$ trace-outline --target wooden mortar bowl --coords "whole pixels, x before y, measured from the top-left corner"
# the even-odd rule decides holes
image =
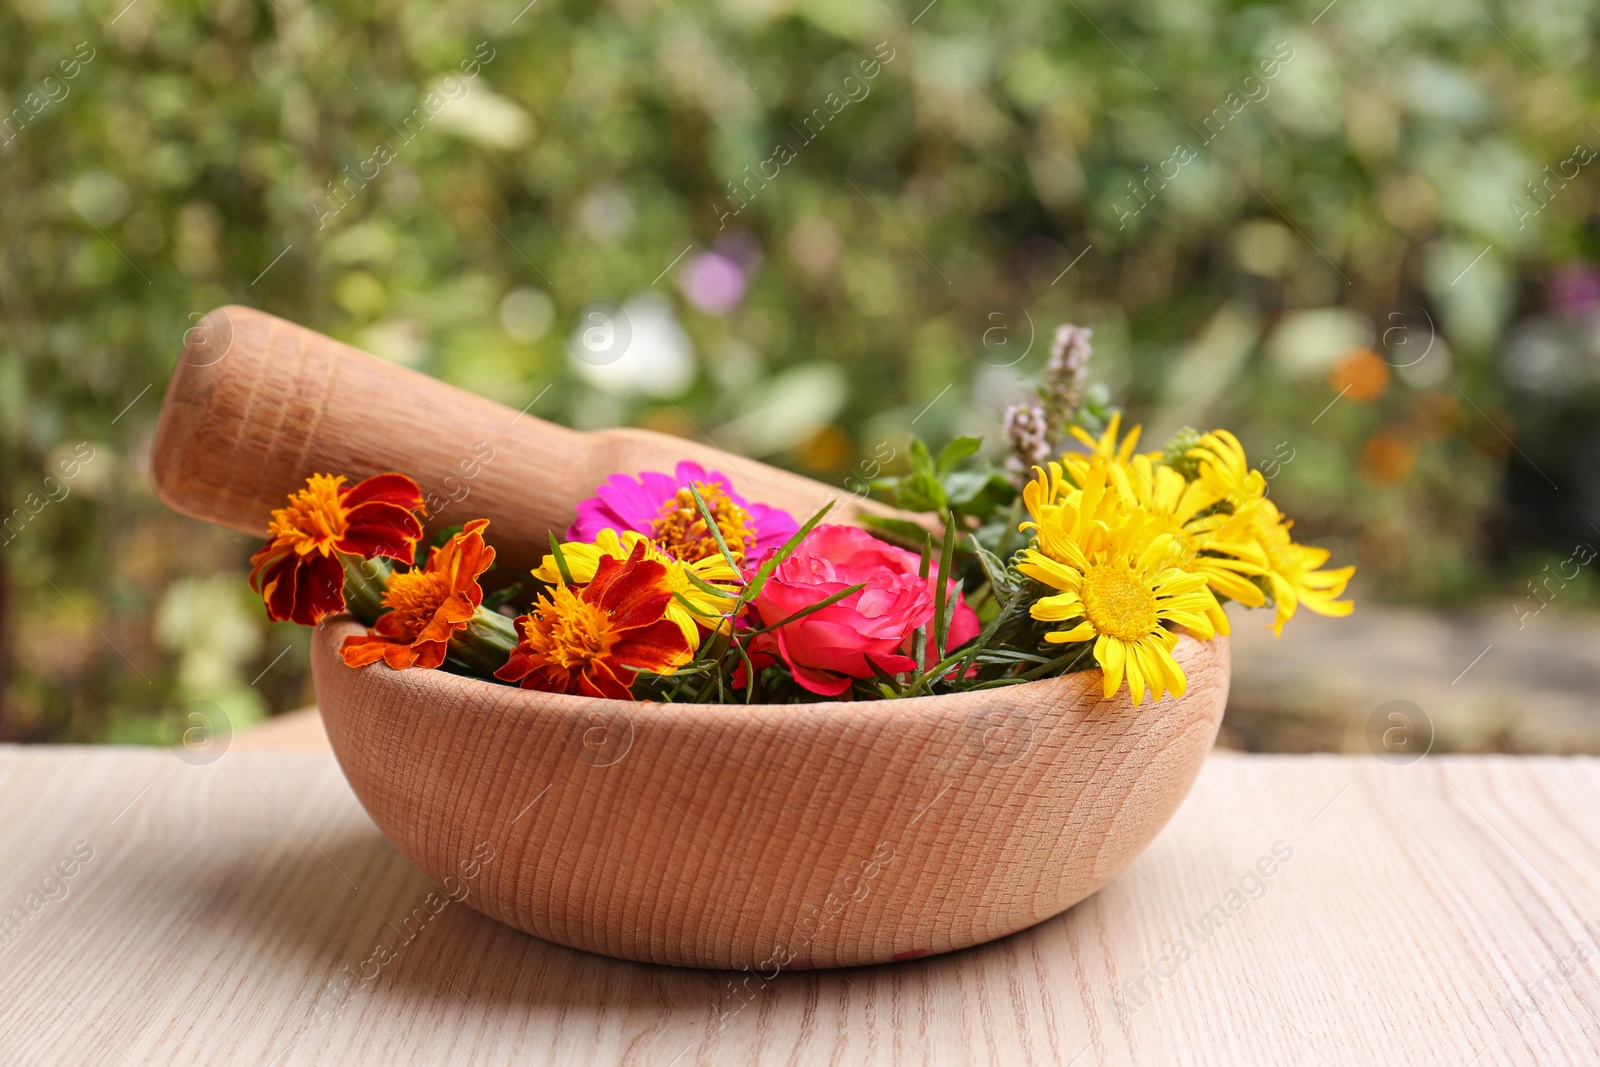
[[[754,706],[633,703],[526,691],[436,671],[346,667],[335,650],[362,627],[343,616],[316,630],[312,656],[316,693],[330,741],[357,796],[385,836],[423,871],[482,913],[541,938],[605,955],[660,964],[750,969],[770,979],[779,969],[873,964],[959,949],[1001,937],[1052,917],[1095,891],[1126,867],[1169,821],[1197,777],[1222,719],[1230,675],[1229,640],[1181,637],[1174,654],[1189,678],[1187,695],[1133,707],[1126,691],[1103,700],[1098,670],[989,691],[902,700]]]

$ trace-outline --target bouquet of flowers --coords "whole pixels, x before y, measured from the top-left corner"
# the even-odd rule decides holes
[[[577,506],[576,520],[533,572],[529,595],[516,583],[485,591],[483,580],[496,559],[482,518],[423,541],[424,498],[414,479],[391,472],[351,485],[341,476],[315,474],[271,517],[269,543],[252,558],[251,582],[272,618],[310,625],[346,610],[369,629],[346,640],[339,652],[350,668],[443,669],[525,688],[626,700],[774,703],[838,699],[888,699],[1008,686],[1098,666],[1108,699],[1126,685],[1134,704],[1184,694],[1187,680],[1172,653],[1182,631],[1202,640],[1230,632],[1224,602],[1272,607],[1277,633],[1300,607],[1335,617],[1352,611],[1341,597],[1354,569],[1324,570],[1327,551],[1299,544],[1231,432],[1182,430],[1158,451],[1138,452],[1139,427],[1126,431],[1102,389],[1085,388],[1091,331],[1066,324],[1058,332],[1036,400],[1009,408],[1003,425],[1010,455],[1000,469],[978,460],[980,438],[957,437],[936,455],[913,437],[908,472],[872,481],[869,492],[924,519],[868,517],[859,527],[826,522],[832,504],[804,519],[742,497],[723,473],[684,461],[671,472],[613,473]]]

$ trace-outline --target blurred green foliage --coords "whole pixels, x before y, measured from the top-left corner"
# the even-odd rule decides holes
[[[1595,164],[1573,163],[1579,145],[1599,146],[1593,0],[1262,5],[1200,0],[979,3],[744,0],[475,2],[248,0],[43,0],[0,8],[0,498],[4,543],[4,737],[149,740],[183,700],[214,701],[238,724],[307,699],[304,633],[267,625],[243,583],[250,541],[172,516],[153,499],[145,471],[158,402],[183,335],[201,313],[229,301],[258,306],[547,418],[587,427],[628,422],[699,436],[840,482],[903,447],[911,429],[937,444],[962,431],[997,437],[999,413],[1043,362],[1055,323],[1069,319],[1095,328],[1094,374],[1160,437],[1184,424],[1234,426],[1301,528],[1360,564],[1372,594],[1441,599],[1508,591],[1600,520],[1596,408]],[[576,313],[593,299],[626,307],[635,346],[621,375],[574,360],[568,349]]]

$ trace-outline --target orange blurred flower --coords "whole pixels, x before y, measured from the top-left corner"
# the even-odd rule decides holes
[[[339,650],[347,666],[362,667],[382,659],[391,669],[436,668],[443,663],[450,639],[473,619],[484,597],[478,579],[493,563],[496,551],[485,544],[481,532],[490,523],[485,518],[470,521],[445,544],[432,550],[425,566],[390,576],[382,603],[391,610],[378,617],[369,634],[348,636]]]
[[[1381,487],[1392,486],[1404,480],[1414,467],[1417,456],[1417,448],[1413,441],[1393,429],[1376,432],[1365,444],[1361,452],[1360,467],[1363,477],[1371,484]]]
[[[1391,377],[1389,365],[1375,353],[1366,348],[1352,348],[1330,369],[1328,379],[1330,387],[1356,404],[1365,404],[1376,400],[1385,393],[1390,383]]]
[[[593,580],[579,588],[562,583],[540,598],[530,613],[515,620],[521,640],[495,676],[527,689],[630,700],[633,675],[642,670],[666,673],[688,661],[694,654],[678,624],[664,616],[672,597],[666,566],[645,556],[645,542],[639,542],[626,561],[601,555]]]
[[[270,620],[290,620],[302,625],[315,626],[323,617],[345,609],[343,556],[411,560],[423,531],[415,513],[426,513],[418,483],[398,473],[385,473],[347,487],[343,476],[311,474],[304,487],[290,494],[288,506],[273,510],[269,526],[270,542],[252,557],[251,588],[262,595]]]

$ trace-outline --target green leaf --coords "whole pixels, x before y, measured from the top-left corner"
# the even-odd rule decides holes
[[[982,545],[976,536],[969,534],[969,539],[973,551],[979,561],[986,578],[997,593],[1011,590],[1015,586],[1006,564],[997,556]]]
[[[982,437],[973,435],[963,435],[955,438],[944,446],[936,460],[936,473],[943,477],[955,472],[961,463],[977,453],[982,443]]]
[[[925,443],[917,436],[913,435],[910,442],[909,451],[909,457],[911,469],[914,474],[926,474],[933,477],[936,473],[936,465]]]
[[[927,534],[926,528],[918,524],[901,518],[866,515],[862,515],[858,521],[883,539],[914,551],[919,550]]]
[[[948,508],[944,487],[932,473],[920,471],[901,479],[896,488],[895,505],[910,511],[943,513]]]
[[[987,520],[1018,497],[1014,484],[1000,472],[986,470],[982,471],[958,471],[946,477],[943,483],[949,504],[961,514],[975,516],[981,520]]]
[[[963,506],[978,497],[989,485],[990,473],[985,471],[954,471],[943,476],[941,483],[950,503],[955,506]]]

